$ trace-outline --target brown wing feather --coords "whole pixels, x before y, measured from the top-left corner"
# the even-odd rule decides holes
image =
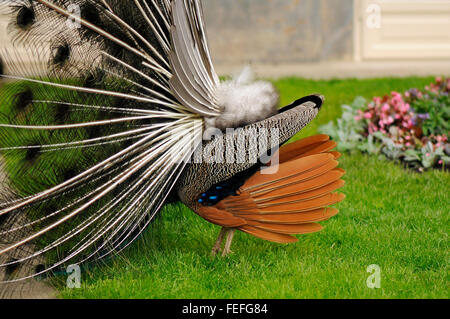
[[[242,189],[246,191],[250,191],[256,189],[261,188],[267,185],[275,183],[317,168],[333,160],[334,160],[334,156],[330,154],[319,154],[294,160],[287,162],[281,163],[278,170],[276,174],[266,174],[262,171],[256,173],[243,185]]]
[[[300,224],[273,224],[250,221],[249,220],[248,224],[255,227],[255,228],[263,230],[280,234],[285,234],[289,235],[296,234],[305,234],[317,232],[324,228],[319,224],[314,223]]]
[[[338,214],[338,210],[334,208],[323,208],[307,212],[287,214],[249,214],[245,216],[246,222],[253,221],[257,221],[262,223],[279,224],[303,224],[307,223],[324,221]]]
[[[302,188],[306,185],[297,185],[299,184],[304,184],[310,181],[314,181],[311,186],[312,189],[315,184],[323,185],[327,181],[323,181],[324,177],[325,179],[330,175],[326,173],[335,170],[339,163],[333,160],[326,163],[326,164],[302,174],[294,175],[291,177],[271,183],[264,186],[253,189],[250,192],[253,197],[265,197],[265,194],[281,189],[290,188],[294,188],[294,192],[300,190],[306,191],[310,188]]]
[[[251,226],[244,226],[240,228],[238,228],[242,231],[249,234],[262,239],[265,240],[283,244],[292,243],[294,243],[298,241],[298,239],[290,235],[283,234],[267,231]]]
[[[281,163],[293,160],[297,156],[304,153],[309,150],[316,145],[322,143],[329,141],[330,137],[326,135],[316,135],[314,136],[308,137],[286,145],[280,148],[278,156],[279,156],[279,162]]]

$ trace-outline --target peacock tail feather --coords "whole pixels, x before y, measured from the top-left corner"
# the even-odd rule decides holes
[[[2,88],[1,101],[0,143],[5,177],[3,184],[11,191],[0,203],[2,255],[9,255],[3,266],[10,270],[26,264],[35,264],[36,271],[27,275],[33,275],[56,268],[69,262],[76,263],[105,256],[132,241],[152,219],[166,199],[183,168],[190,151],[182,137],[191,136],[191,142],[196,144],[203,125],[202,114],[218,115],[218,107],[214,102],[213,86],[218,81],[209,59],[203,27],[200,1],[134,1],[127,6],[121,1],[45,1],[17,0],[8,5],[12,19],[9,28],[15,48],[1,51],[4,68],[2,77],[9,82]],[[191,85],[201,88],[192,79],[193,69],[186,75],[187,60],[191,61],[202,81],[202,92],[193,91]],[[78,8],[80,15],[76,16],[71,8]],[[21,254],[23,248],[34,254]]]

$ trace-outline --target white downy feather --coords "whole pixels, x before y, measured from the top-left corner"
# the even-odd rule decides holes
[[[254,81],[254,76],[250,67],[246,66],[241,73],[229,80],[221,83],[217,90],[218,104],[222,107],[223,112],[219,117],[205,119],[206,129],[216,128],[222,130],[229,128],[233,128],[240,127],[263,120],[275,114],[277,111],[279,103],[279,94],[275,88],[270,82],[260,81]]]

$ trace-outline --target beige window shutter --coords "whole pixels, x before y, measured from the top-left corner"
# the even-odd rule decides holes
[[[356,51],[362,60],[410,59],[450,59],[450,0],[355,0],[357,18],[355,45],[359,46]]]

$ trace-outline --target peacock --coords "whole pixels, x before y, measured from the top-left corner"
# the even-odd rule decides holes
[[[286,143],[317,116],[324,102],[324,97],[317,94],[302,98],[283,108],[279,108],[279,94],[271,83],[255,79],[249,67],[233,77],[221,78],[216,74],[211,58],[201,0],[12,0],[2,3],[12,17],[7,29],[13,44],[0,50],[2,86],[0,92],[0,267],[4,275],[0,281],[16,281],[53,272],[70,264],[83,264],[117,254],[137,240],[165,204],[180,201],[198,215],[222,228],[211,254],[229,255],[234,232],[238,230],[267,241],[284,244],[298,242],[296,235],[318,232],[323,228],[319,223],[336,215],[339,211],[331,206],[343,200],[345,196],[337,192],[343,185],[344,170],[338,168],[340,153],[333,151],[337,144],[325,135],[316,135],[291,143]]]

